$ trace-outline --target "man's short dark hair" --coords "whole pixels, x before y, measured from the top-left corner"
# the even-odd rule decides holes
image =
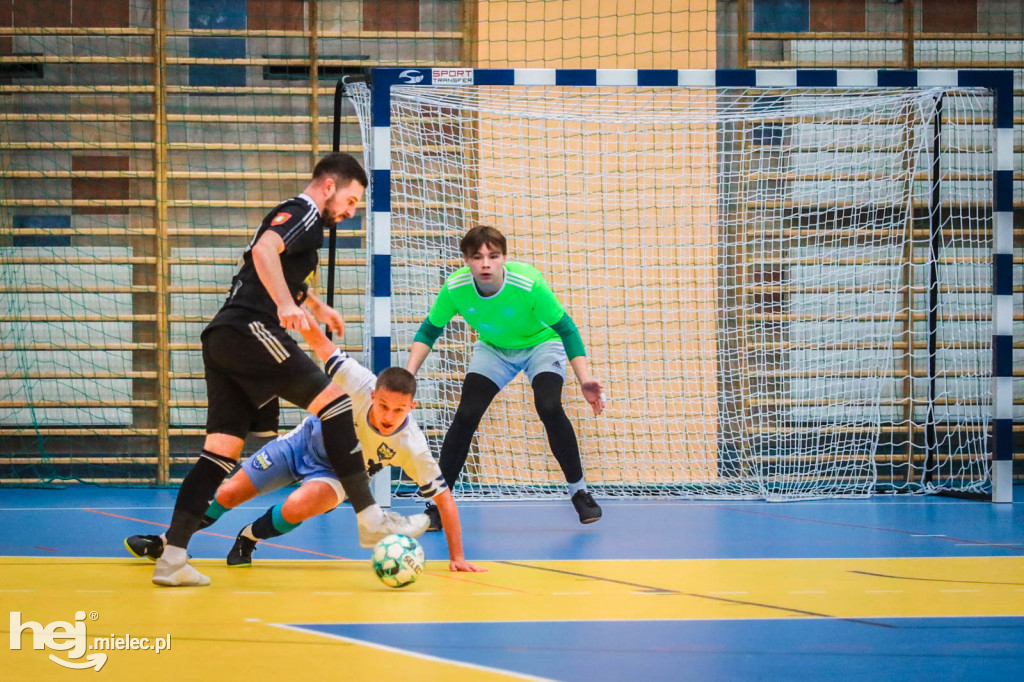
[[[368,186],[368,178],[360,163],[350,154],[342,152],[332,152],[323,157],[317,164],[313,172],[313,180],[329,176],[333,176],[340,185],[347,185],[354,180],[360,183],[364,188]]]
[[[415,397],[417,383],[414,375],[403,368],[397,367],[389,367],[381,372],[378,377],[376,384],[376,390],[386,390],[410,396]]]
[[[460,243],[460,250],[463,256],[467,258],[478,252],[480,248],[486,245],[497,247],[504,256],[507,252],[507,244],[505,236],[496,228],[486,225],[479,225],[470,229],[462,239]]]

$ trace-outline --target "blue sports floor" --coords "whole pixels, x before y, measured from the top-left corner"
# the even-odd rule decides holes
[[[176,490],[69,487],[62,490],[0,489],[0,599],[23,623],[64,621],[86,629],[89,643],[99,636],[164,637],[172,644],[163,652],[111,650],[98,673],[108,679],[310,679],[324,675],[344,680],[416,679],[475,680],[740,680],[843,679],[1024,680],[1024,489],[1018,488],[1012,506],[941,498],[879,497],[868,500],[772,504],[760,502],[605,501],[602,521],[580,526],[568,501],[460,503],[467,558],[490,569],[484,574],[449,573],[444,534],[431,532],[421,539],[429,561],[428,572],[409,588],[393,591],[378,583],[356,538],[354,516],[348,506],[307,522],[294,532],[258,546],[252,568],[227,568],[223,561],[237,531],[288,491],[266,496],[230,512],[191,542],[190,554],[214,584],[203,588],[157,588],[149,582],[152,563],[129,556],[121,544],[127,534],[160,532],[169,520]],[[90,671],[68,671],[66,663],[85,665],[92,653],[32,648],[32,631],[22,629],[20,649],[0,645],[0,679],[64,679]],[[408,514],[421,506],[398,500],[395,508]]]

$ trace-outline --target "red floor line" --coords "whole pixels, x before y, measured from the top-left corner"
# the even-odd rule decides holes
[[[526,594],[533,594],[525,590],[519,590],[505,586],[493,585],[477,580],[466,579],[469,574],[434,571],[429,571],[428,574],[441,578],[471,583],[487,587]],[[355,560],[350,558],[284,545],[269,542],[262,540],[260,542],[268,546],[339,560]],[[166,528],[168,524],[150,521],[88,508],[84,508],[83,511],[155,526]],[[197,533],[234,540],[235,537],[207,531],[199,531]]]
[[[278,548],[339,560],[354,560],[348,557],[319,552],[291,546],[279,544],[261,540],[260,542],[266,546]],[[127,516],[102,511],[93,509],[86,508],[82,511],[108,516],[125,520],[167,528],[168,524],[149,521]],[[234,540],[235,537],[202,530],[196,533]]]

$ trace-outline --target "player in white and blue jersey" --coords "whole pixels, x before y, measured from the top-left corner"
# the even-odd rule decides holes
[[[326,364],[326,371],[351,399],[355,429],[361,446],[364,463],[370,476],[385,466],[399,466],[419,487],[420,494],[435,503],[442,518],[449,547],[450,569],[454,571],[484,571],[465,559],[461,536],[461,526],[456,505],[422,432],[411,415],[415,402],[416,380],[408,371],[396,367],[388,368],[378,377],[348,356],[328,339],[314,322],[302,332],[305,339]],[[203,527],[209,526],[227,511],[255,497],[301,481],[301,485],[281,503],[270,508],[260,517],[240,531],[227,558],[228,566],[248,566],[258,541],[287,533],[308,519],[331,510],[346,498],[325,451],[319,418],[310,416],[290,432],[269,443],[244,462],[237,473],[221,485],[204,519]],[[146,535],[127,538],[124,545],[135,555],[157,558],[163,549],[162,536]],[[420,535],[428,528],[425,515],[414,515],[417,525],[413,537]]]

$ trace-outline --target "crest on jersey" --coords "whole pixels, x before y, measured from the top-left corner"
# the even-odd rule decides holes
[[[285,222],[290,219],[292,215],[286,212],[279,212],[273,219],[270,226],[276,226],[281,224]]]
[[[381,443],[377,450],[377,456],[380,461],[387,461],[391,459],[395,456],[396,452],[385,443]]]
[[[253,466],[255,469],[263,471],[271,467],[273,463],[267,454],[260,452],[253,456]]]

